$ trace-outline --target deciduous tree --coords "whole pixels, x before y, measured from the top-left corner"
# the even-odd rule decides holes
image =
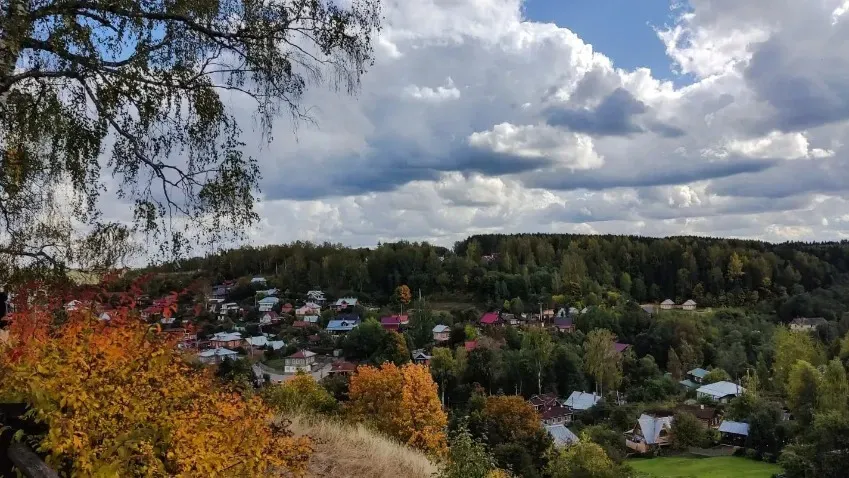
[[[249,0],[2,0],[0,9],[0,225],[5,233],[0,247],[0,269],[35,264],[56,267],[96,252],[127,234],[118,223],[100,223],[100,199],[105,177],[115,178],[118,196],[132,207],[136,227],[154,236],[164,253],[172,253],[197,233],[214,240],[223,232],[238,234],[258,218],[252,207],[260,173],[254,160],[244,155],[238,120],[221,95],[233,95],[242,103],[255,105],[256,121],[266,138],[270,138],[272,121],[284,111],[299,119],[309,118],[299,104],[303,92],[317,80],[328,78],[334,86],[353,93],[372,58],[372,40],[380,18],[377,0],[358,0],[344,4],[322,0],[253,1]],[[93,225],[94,236],[74,242],[73,220]],[[66,187],[74,199],[65,207],[56,196]],[[108,146],[111,150],[106,160],[100,158]]]
[[[522,352],[527,358],[537,376],[537,392],[542,394],[542,376],[544,371],[551,361],[554,348],[554,345],[548,332],[543,329],[530,329],[525,332],[522,341]]]
[[[456,367],[456,362],[450,349],[445,347],[437,347],[432,350],[430,362],[430,369],[435,378],[440,384],[441,402],[445,407],[445,381],[452,376]]]
[[[607,456],[602,447],[588,440],[581,441],[556,453],[549,466],[549,473],[552,478],[571,478],[575,477],[590,478],[614,478],[618,476],[618,466]]]
[[[589,332],[584,345],[584,365],[588,374],[594,378],[597,387],[602,394],[606,390],[615,389],[622,380],[622,356],[614,349],[615,339],[613,333],[605,329],[596,329]]]
[[[40,438],[39,448],[46,453],[48,463],[68,475],[97,476],[197,476],[225,475],[260,476],[277,467],[303,473],[312,448],[309,439],[292,437],[284,427],[272,424],[273,412],[256,396],[248,399],[222,386],[207,370],[198,370],[187,363],[172,341],[148,330],[148,326],[138,321],[126,307],[112,312],[110,321],[101,321],[86,309],[70,312],[65,322],[52,330],[53,316],[41,308],[15,314],[12,319],[10,344],[0,344],[0,374],[3,378],[0,400],[26,402],[32,409],[32,418],[48,427],[50,432]]]
[[[391,363],[385,363],[379,368],[362,365],[350,379],[348,413],[352,419],[369,424],[379,431],[400,440],[410,446],[438,455],[444,453],[446,445],[445,427],[447,423],[447,417],[440,404],[436,386],[426,366],[409,364],[399,367]]]
[[[278,410],[284,412],[296,412],[310,415],[315,414],[326,414],[334,412],[337,407],[337,402],[324,387],[318,384],[312,376],[299,371],[294,378],[280,384],[268,385],[262,389],[261,396],[266,403]]]
[[[810,334],[793,332],[785,327],[778,327],[775,332],[773,339],[774,349],[773,370],[774,378],[779,388],[787,391],[789,373],[792,367],[800,360],[815,366],[822,364],[822,352],[819,346]]]

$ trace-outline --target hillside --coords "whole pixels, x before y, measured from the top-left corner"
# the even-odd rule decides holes
[[[291,430],[297,435],[308,435],[317,441],[317,450],[310,459],[309,476],[319,478],[349,477],[354,478],[431,478],[437,471],[436,466],[423,454],[393,441],[361,426],[353,426],[329,421],[325,418],[311,419],[296,416],[291,419]]]
[[[386,243],[370,249],[301,242],[257,248],[245,247],[202,258],[194,258],[153,268],[154,272],[181,272],[184,280],[193,274],[210,282],[264,275],[273,286],[297,296],[317,287],[335,297],[353,294],[365,302],[388,304],[397,286],[405,284],[433,300],[458,301],[488,307],[499,307],[507,300],[520,299],[524,304],[559,303],[594,305],[610,299],[610,291],[642,303],[673,299],[677,304],[691,298],[704,307],[765,305],[768,311],[778,311],[784,321],[796,314],[832,315],[833,307],[808,306],[804,297],[799,307],[781,308],[792,297],[834,287],[849,271],[849,242],[772,244],[756,241],[695,237],[652,238],[635,236],[597,236],[560,234],[475,235],[457,243],[452,250],[424,243]],[[161,285],[170,289],[152,293],[164,293],[175,288],[165,280]],[[243,296],[252,297],[252,291],[245,289]]]

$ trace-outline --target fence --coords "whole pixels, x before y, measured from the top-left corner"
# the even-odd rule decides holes
[[[19,418],[27,409],[23,404],[0,404],[0,476],[15,476],[14,469],[20,471],[23,476],[29,478],[59,478],[58,474],[44,463],[42,459],[25,444],[14,440],[14,434],[19,430],[27,430],[32,426]]]

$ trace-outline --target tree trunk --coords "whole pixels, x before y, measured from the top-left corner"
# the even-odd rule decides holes
[[[541,367],[538,366],[538,393],[541,394],[542,394],[541,383]]]
[[[441,383],[442,381],[441,390],[441,400],[443,408],[445,407],[445,387],[444,383],[445,383],[444,377],[443,377]]]

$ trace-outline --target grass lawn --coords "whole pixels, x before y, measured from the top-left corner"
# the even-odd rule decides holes
[[[740,457],[718,457],[704,458],[682,457],[662,457],[650,459],[633,459],[626,462],[637,471],[643,472],[658,478],[770,478],[773,474],[781,471],[780,467],[775,464],[760,462]]]
[[[277,359],[269,360],[264,364],[267,366],[276,369],[282,372],[284,370],[285,364],[285,359],[280,358],[282,359]]]

